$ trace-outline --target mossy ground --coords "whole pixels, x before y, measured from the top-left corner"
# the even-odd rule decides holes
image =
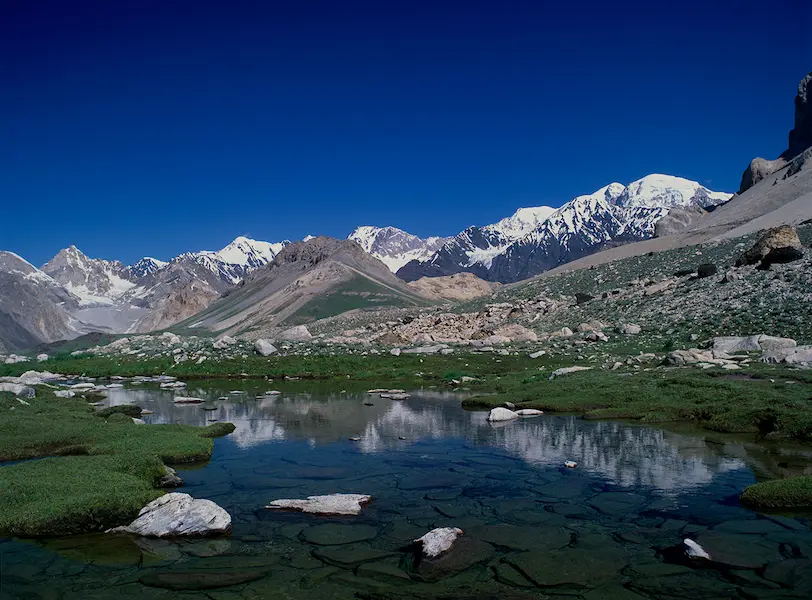
[[[769,481],[752,485],[747,488],[742,495],[741,499],[743,503],[756,509],[769,510],[812,508],[812,476],[800,476],[779,480]]]
[[[162,493],[154,486],[164,473],[163,464],[187,462],[209,459],[213,446],[212,437],[230,432],[229,424],[219,423],[216,429],[176,425],[136,426],[129,415],[116,411],[100,416],[83,400],[54,398],[46,388],[39,388],[36,398],[27,399],[27,407],[7,393],[0,393],[0,460],[7,461],[47,457],[0,467],[0,535],[36,536],[69,534],[97,530],[123,523],[134,517],[142,506]]]

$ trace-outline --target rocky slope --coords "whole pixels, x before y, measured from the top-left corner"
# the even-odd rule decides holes
[[[401,267],[412,260],[423,260],[431,256],[448,238],[432,237],[423,239],[397,228],[389,226],[381,228],[372,226],[362,226],[355,229],[347,238],[357,242],[364,250],[380,260],[393,272],[397,272]]]
[[[486,227],[470,227],[445,244],[430,259],[411,261],[398,271],[398,276],[408,281],[424,276],[435,277],[460,272],[470,272],[483,279],[502,282],[514,282],[531,277],[549,269],[608,247],[654,237],[656,224],[671,211],[710,210],[730,199],[730,194],[711,191],[696,182],[672,176],[652,174],[625,186],[615,182],[591,194],[577,197],[557,209],[542,207],[535,209],[521,209],[512,217]]]
[[[276,328],[310,322],[317,319],[355,309],[380,306],[410,306],[425,304],[426,300],[411,290],[389,270],[385,264],[369,254],[356,241],[317,237],[305,242],[293,243],[282,250],[267,267],[254,271],[243,282],[205,310],[183,323],[181,327],[196,330],[234,334],[241,333],[249,337],[261,337]]]
[[[407,284],[410,289],[427,298],[439,301],[443,300],[462,301],[490,295],[499,288],[500,284],[483,280],[470,273],[459,273],[454,275],[442,277],[425,277]]]
[[[0,352],[8,352],[18,349],[31,347],[42,342],[68,337],[76,331],[76,325],[69,312],[79,307],[79,300],[52,278],[15,254],[8,252],[0,251]]]

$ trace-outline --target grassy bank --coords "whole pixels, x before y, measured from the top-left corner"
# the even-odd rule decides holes
[[[142,506],[163,493],[155,486],[164,473],[164,463],[178,463],[209,459],[214,445],[211,436],[231,432],[226,423],[214,429],[177,425],[138,426],[120,412],[100,416],[82,400],[54,398],[46,388],[39,388],[36,398],[27,399],[27,407],[9,394],[0,392],[0,461],[43,458],[0,467],[0,535],[59,535],[98,530],[130,521]]]

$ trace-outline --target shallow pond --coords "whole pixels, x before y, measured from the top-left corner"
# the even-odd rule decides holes
[[[175,405],[174,393],[151,384],[110,390],[108,404],[135,403],[154,412],[143,417],[149,423],[230,421],[238,427],[233,434],[216,440],[213,458],[204,465],[177,465],[185,484],[179,491],[217,502],[233,516],[233,533],[228,537],[189,541],[169,541],[100,534],[34,541],[0,541],[0,598],[208,597],[213,598],[547,598],[621,599],[812,598],[812,535],[807,518],[757,514],[738,505],[738,494],[759,475],[808,471],[809,449],[762,445],[687,428],[664,429],[610,421],[586,421],[570,416],[546,416],[496,425],[486,422],[487,413],[462,411],[459,394],[431,390],[413,391],[410,399],[396,402],[361,392],[327,391],[305,383],[291,384],[280,396],[256,398],[272,386],[263,381],[211,382],[190,385],[183,395],[207,398],[204,405]],[[319,517],[263,509],[272,500],[338,492],[371,494],[374,501],[356,518]],[[456,526],[466,531],[451,551],[438,561],[415,561],[408,542],[438,526]],[[686,536],[697,539],[713,556],[714,565],[689,565],[676,548]],[[565,460],[578,461],[576,470],[562,467]]]

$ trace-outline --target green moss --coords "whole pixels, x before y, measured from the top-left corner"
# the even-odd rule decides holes
[[[214,423],[204,428],[199,437],[208,438],[222,437],[231,433],[236,429],[234,424],[226,422],[217,422],[219,423]]]
[[[117,413],[119,413],[131,417],[138,417],[141,415],[142,409],[135,405],[126,404],[122,405],[113,406],[97,411],[96,415],[105,418]]]
[[[745,489],[741,497],[742,503],[757,509],[789,509],[812,508],[812,476],[800,476],[779,480],[769,481],[752,485]]]
[[[209,459],[213,448],[213,432],[222,435],[234,430],[231,423],[218,423],[216,429],[174,424],[135,426],[129,415],[119,411],[113,412],[105,418],[98,418],[93,409],[81,400],[56,398],[45,388],[40,388],[28,406],[20,405],[10,394],[0,393],[0,460],[16,460],[40,457],[50,457],[0,468],[0,535],[59,535],[104,529],[132,520],[143,505],[162,493],[154,487],[164,472],[162,464],[190,462]]]

